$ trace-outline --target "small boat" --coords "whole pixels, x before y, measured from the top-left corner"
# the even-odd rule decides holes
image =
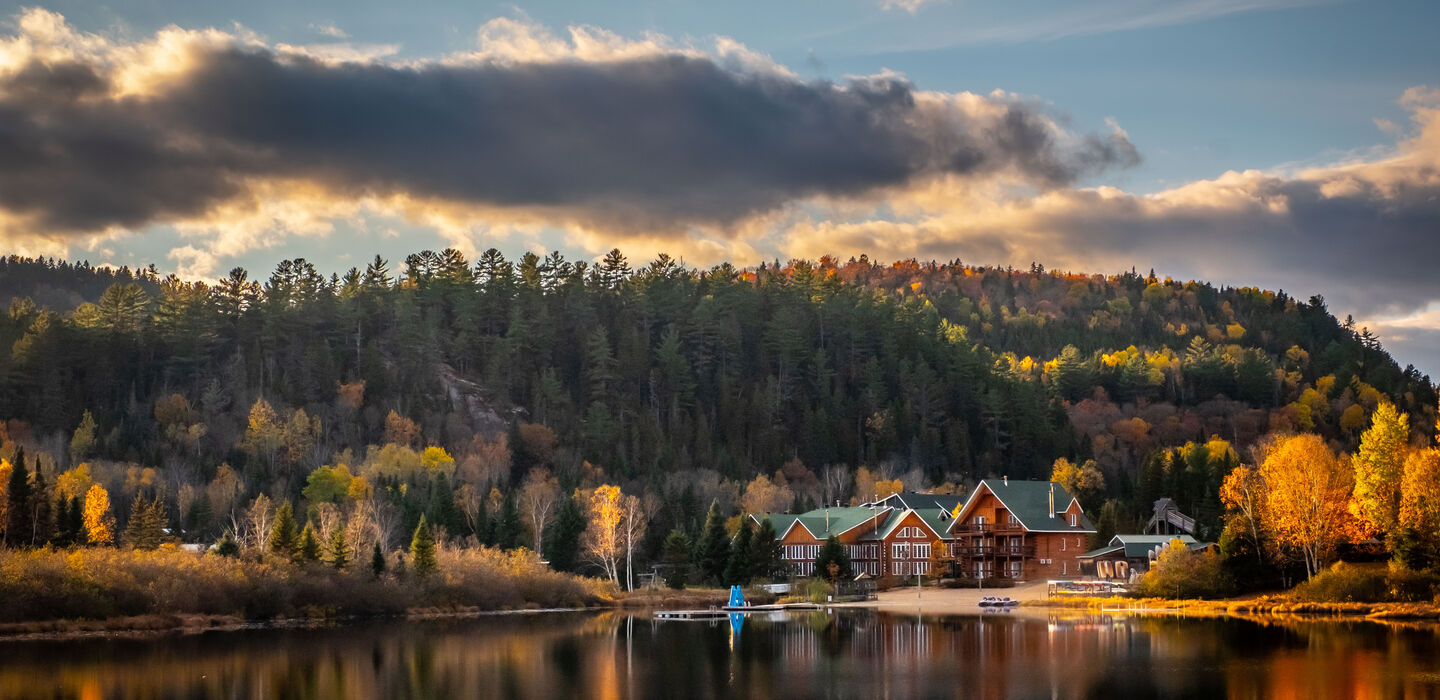
[[[988,608],[998,608],[1016,606],[1018,605],[1018,601],[1013,600],[1008,597],[1002,597],[986,596],[979,601],[978,606]]]

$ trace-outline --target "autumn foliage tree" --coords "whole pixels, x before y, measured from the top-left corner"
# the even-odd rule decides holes
[[[1371,426],[1362,434],[1359,449],[1354,457],[1354,495],[1359,517],[1374,531],[1393,539],[1398,532],[1404,467],[1408,450],[1409,423],[1407,414],[1401,413],[1390,401],[1382,401],[1373,413]]]
[[[1353,472],[1318,435],[1300,435],[1279,439],[1266,454],[1259,470],[1263,496],[1260,523],[1275,546],[1298,553],[1305,566],[1307,576],[1312,576],[1319,571],[1351,530],[1347,526],[1349,498],[1354,484]]]
[[[114,537],[114,518],[110,511],[110,501],[108,493],[100,484],[92,484],[85,494],[83,512],[83,519],[85,538],[90,545],[101,546],[113,543]]]

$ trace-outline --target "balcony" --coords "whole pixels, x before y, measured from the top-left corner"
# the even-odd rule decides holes
[[[1005,557],[1034,557],[1036,550],[1035,545],[970,545],[956,544],[949,547],[950,558],[982,558]]]
[[[955,525],[951,531],[954,536],[971,536],[1001,534],[999,535],[1012,534],[1018,535],[1026,533],[1020,524],[1000,523],[971,524],[967,523]]]

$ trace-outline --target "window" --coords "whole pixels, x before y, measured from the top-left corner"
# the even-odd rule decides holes
[[[1078,514],[1069,514],[1068,519],[1069,517],[1069,524],[1073,527],[1078,526]]]
[[[1023,569],[1021,560],[1013,560],[1009,562],[1010,576],[1012,578],[1021,578]]]
[[[894,543],[892,546],[892,557],[896,559],[906,559],[910,558],[911,546],[909,543]]]
[[[977,515],[972,518],[972,523],[975,525],[982,525],[986,524],[987,520],[985,516]]]
[[[1068,562],[1062,562],[1062,575],[1067,575],[1068,573]]]
[[[1012,513],[1007,513],[1007,521],[1009,525],[1013,526],[1017,526],[1020,524],[1018,518]]]
[[[928,560],[931,555],[931,544],[915,544],[912,548],[914,558],[919,559],[924,559]]]
[[[1066,552],[1067,548],[1068,539],[1062,537],[1060,543],[1061,541],[1061,550]]]

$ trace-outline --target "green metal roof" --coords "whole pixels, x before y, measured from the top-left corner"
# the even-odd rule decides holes
[[[1059,483],[1050,481],[1036,481],[985,479],[979,483],[990,490],[1024,526],[1027,530],[1035,532],[1063,532],[1094,533],[1094,527],[1082,511],[1077,526],[1071,526],[1066,518],[1060,515],[1051,518],[1050,507],[1050,493],[1053,485],[1055,509],[1062,512],[1074,498]],[[972,497],[981,490],[978,485]]]
[[[1213,546],[1212,543],[1201,542],[1189,535],[1115,535],[1106,546],[1081,554],[1078,558],[1094,558],[1123,550],[1124,558],[1145,558],[1158,546],[1167,546],[1172,540],[1179,540],[1188,548],[1192,550]]]
[[[831,507],[813,510],[799,515],[789,514],[766,514],[778,534],[781,538],[795,524],[803,527],[817,539],[825,539],[832,535],[837,536],[862,524],[873,517],[877,517],[883,522],[893,517],[894,509],[884,508],[875,509],[858,507]]]

